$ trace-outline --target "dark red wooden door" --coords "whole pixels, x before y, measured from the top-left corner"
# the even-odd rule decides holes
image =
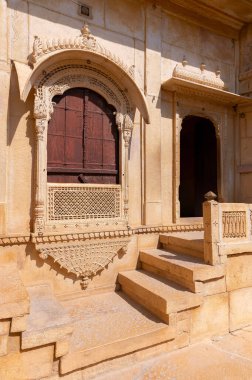
[[[48,126],[47,159],[47,164],[48,182],[67,183],[96,183],[113,184],[118,183],[119,175],[119,136],[115,121],[115,109],[111,106],[107,104],[106,100],[96,93],[90,90],[82,88],[76,88],[67,91],[63,96],[57,96],[52,100],[56,103],[54,107],[54,112]]]

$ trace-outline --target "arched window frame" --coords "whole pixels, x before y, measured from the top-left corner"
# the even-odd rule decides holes
[[[36,161],[36,170],[35,177],[36,179],[35,190],[34,232],[42,235],[45,230],[54,232],[63,227],[55,224],[48,223],[47,196],[47,181],[46,177],[47,159],[46,149],[47,145],[47,135],[48,123],[53,112],[53,97],[57,95],[62,95],[67,89],[79,87],[87,88],[96,92],[106,99],[107,103],[113,105],[116,110],[116,124],[119,131],[120,179],[122,202],[122,218],[115,223],[126,226],[128,222],[128,164],[129,146],[133,128],[133,118],[134,108],[131,104],[129,97],[118,84],[116,80],[106,73],[96,64],[85,63],[79,60],[71,61],[62,61],[61,64],[54,64],[41,74],[34,85],[35,89],[34,114],[37,144]],[[69,223],[65,224],[66,228],[81,227],[81,224],[86,225],[83,219],[78,225]],[[101,221],[95,225],[100,228],[102,225]],[[111,222],[108,220],[103,223],[106,226]]]

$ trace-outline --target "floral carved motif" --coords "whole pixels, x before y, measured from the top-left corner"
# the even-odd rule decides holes
[[[29,58],[29,64],[33,66],[45,55],[47,55],[55,51],[63,50],[74,49],[93,52],[102,56],[119,66],[131,77],[134,78],[134,66],[128,67],[120,58],[113,54],[99,43],[97,41],[91,34],[87,25],[85,24],[81,31],[81,35],[73,38],[57,38],[50,40],[43,40],[37,36],[34,37],[33,49],[32,53]]]
[[[92,277],[109,265],[109,264],[120,251],[125,253],[129,242],[129,238],[121,238],[119,239],[102,239],[98,241],[96,240],[90,240],[81,242],[64,244],[60,243],[45,244],[37,245],[36,247],[40,253],[39,257],[45,260],[49,256],[63,268],[67,270],[67,272],[72,273],[82,280],[81,284],[84,289],[88,286],[88,283]]]

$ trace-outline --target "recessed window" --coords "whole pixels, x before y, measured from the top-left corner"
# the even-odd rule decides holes
[[[85,4],[79,4],[79,14],[88,18],[92,18],[92,8],[89,6]]]

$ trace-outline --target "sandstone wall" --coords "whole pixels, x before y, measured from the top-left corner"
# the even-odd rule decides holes
[[[206,99],[185,95],[175,100],[171,92],[161,89],[161,84],[172,76],[173,69],[185,56],[189,64],[198,68],[203,61],[209,71],[215,72],[218,67],[221,71],[221,75],[229,90],[235,91],[236,78],[234,65],[236,58],[235,44],[231,39],[214,33],[169,14],[148,2],[128,0],[122,2],[95,0],[86,1],[92,8],[92,19],[88,20],[91,32],[105,47],[118,56],[129,66],[134,66],[136,83],[146,96],[152,123],[145,125],[138,111],[135,116],[135,123],[129,158],[129,220],[131,226],[148,225],[168,225],[174,223],[174,210],[175,206],[174,189],[175,176],[179,176],[178,167],[174,157],[175,146],[179,142],[174,140],[174,120],[179,116],[179,112],[185,108],[191,113],[207,117],[214,116],[220,123],[215,127],[220,129],[221,150],[220,155],[222,195],[226,202],[234,199],[234,176],[233,163],[234,159],[233,140],[234,117],[232,108]],[[15,68],[10,65],[12,60],[27,64],[27,57],[31,53],[34,36],[49,38],[68,37],[78,35],[85,19],[78,14],[75,2],[64,0],[60,2],[35,0],[29,1],[1,0],[1,46],[0,52],[1,100],[1,115],[0,164],[1,172],[0,207],[0,233],[29,235],[33,210],[34,192],[35,140],[33,113],[33,93],[31,92],[25,105],[20,99],[18,79]],[[114,285],[115,274],[122,268],[130,268],[136,264],[137,244],[133,238],[126,258],[114,261],[113,268],[103,272],[94,282],[98,286]],[[39,277],[41,271],[43,279],[52,276],[45,270],[46,264],[40,268],[40,263],[36,263],[34,247],[29,245],[21,250],[28,255],[25,261],[23,276],[26,282]],[[178,114],[174,114],[174,106],[178,103]],[[62,274],[62,284],[66,281]]]

